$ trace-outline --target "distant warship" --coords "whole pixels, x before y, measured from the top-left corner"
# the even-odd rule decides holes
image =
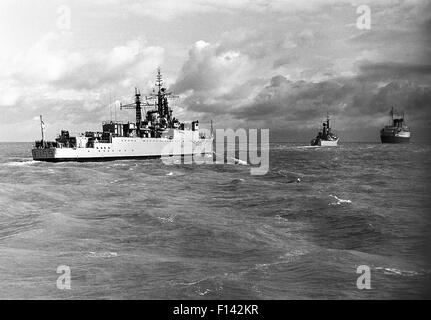
[[[139,89],[135,88],[135,100],[132,104],[121,105],[121,109],[136,109],[136,123],[126,123],[115,121],[107,121],[102,123],[102,132],[93,132],[89,131],[72,137],[67,130],[62,130],[60,135],[53,141],[45,141],[44,136],[45,126],[41,117],[41,126],[42,140],[36,141],[32,152],[33,160],[56,162],[63,161],[102,161],[122,159],[129,159],[184,155],[213,154],[213,139],[212,128],[210,133],[199,132],[199,121],[194,121],[190,123],[181,122],[172,115],[172,109],[168,104],[168,99],[175,97],[163,87],[162,75],[159,68],[156,83],[159,92],[144,96],[146,101],[142,101]],[[142,118],[142,107],[145,112],[145,118]],[[154,104],[149,103],[154,100]]]
[[[327,115],[327,117],[326,124],[324,121],[322,131],[320,131],[316,137],[312,140],[311,141],[311,146],[337,146],[339,139],[335,134],[331,132],[329,115]]]
[[[410,139],[410,130],[404,123],[404,111],[401,116],[397,115],[395,118],[394,114],[394,110],[393,106],[390,112],[391,117],[391,121],[390,125],[385,126],[380,132],[381,142],[384,143],[408,143]]]

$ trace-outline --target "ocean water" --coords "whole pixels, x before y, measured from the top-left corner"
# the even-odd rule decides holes
[[[426,258],[430,229],[430,180],[431,146],[422,144],[396,145],[345,143],[336,148],[315,148],[289,143],[271,143],[270,148],[270,170],[263,176],[250,176],[250,166],[221,164],[191,165],[166,165],[160,160],[134,160],[88,163],[47,163],[31,161],[31,143],[0,143],[0,298],[37,299],[376,299],[421,298],[428,293],[431,270]],[[56,285],[59,275],[56,268],[61,265],[69,266],[71,271],[71,290],[59,290]],[[371,290],[357,289],[357,268],[361,265],[369,266],[371,275]]]

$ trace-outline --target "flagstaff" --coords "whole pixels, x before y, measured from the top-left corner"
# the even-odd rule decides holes
[[[41,133],[41,139],[42,137],[41,141],[44,146],[44,140],[45,140],[44,138],[45,124],[44,124],[42,115],[40,115],[40,119]]]

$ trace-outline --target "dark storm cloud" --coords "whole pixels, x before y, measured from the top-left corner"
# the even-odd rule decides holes
[[[287,120],[300,120],[304,121],[318,119],[327,112],[340,116],[360,119],[362,115],[371,116],[382,116],[393,106],[407,111],[412,119],[430,120],[431,89],[426,86],[404,80],[394,80],[383,86],[379,87],[376,83],[352,78],[342,78],[314,83],[303,81],[294,82],[286,80],[280,85],[280,76],[272,79],[271,84],[263,89],[253,103],[231,112],[234,117],[242,119],[255,120],[263,120],[283,117]]]
[[[364,79],[368,80],[397,79],[404,79],[412,77],[416,77],[431,76],[431,64],[422,65],[420,64],[394,63],[389,62],[387,63],[370,63],[364,64],[360,66],[361,75]]]
[[[321,114],[323,109],[329,111],[336,111],[338,105],[343,102],[343,97],[351,92],[351,88],[342,83],[335,81],[326,81],[317,83],[313,83],[304,81],[290,81],[282,76],[275,76],[271,80],[269,85],[264,88],[257,96],[252,104],[244,106],[239,109],[232,111],[232,115],[238,118],[243,118],[251,120],[260,120],[268,118],[280,117],[292,120],[296,120],[301,119],[305,120],[314,118]]]
[[[183,103],[186,105],[188,110],[197,112],[201,113],[205,113],[215,115],[219,115],[226,114],[226,105],[227,101],[208,103],[205,102],[205,97],[206,96],[194,94],[196,95],[190,95],[192,96],[186,98]]]
[[[230,115],[233,119],[248,121],[258,121],[267,123],[270,128],[272,124],[277,123],[282,126],[283,122],[297,121],[300,128],[301,122],[310,121],[317,121],[326,115],[326,111],[343,119],[351,125],[363,126],[367,124],[363,118],[381,117],[387,115],[389,109],[393,106],[408,113],[410,120],[417,121],[419,125],[431,120],[430,108],[431,100],[431,90],[426,80],[431,73],[431,65],[404,64],[394,63],[364,63],[359,68],[360,72],[357,76],[347,77],[341,77],[315,82],[301,80],[297,81],[292,81],[283,76],[279,75],[272,77],[268,83],[262,86],[258,93],[251,102],[239,104],[235,95],[224,95],[224,99],[215,99],[211,102],[206,102],[204,96],[196,93],[188,97],[184,102],[185,106],[194,111],[216,115]]]
[[[431,18],[427,19],[423,24],[423,28],[428,36],[429,37],[431,37]]]
[[[408,81],[393,81],[379,90],[377,94],[373,95],[366,111],[374,112],[374,113],[387,111],[389,107],[393,106],[399,109],[403,109],[409,112],[409,116],[411,119],[424,120],[429,121],[431,113],[430,107],[431,103],[431,91],[430,87],[421,86]]]

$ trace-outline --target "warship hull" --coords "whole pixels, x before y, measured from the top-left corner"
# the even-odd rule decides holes
[[[386,135],[381,135],[381,142],[384,143],[409,143],[410,140],[410,136],[404,136]]]
[[[319,146],[330,147],[334,147],[338,145],[339,138],[338,140],[338,138],[335,140],[329,140],[317,139],[318,138],[311,140],[311,146]]]
[[[39,161],[53,162],[74,161],[80,162],[91,161],[107,161],[133,159],[158,158],[172,156],[182,156],[208,154],[213,154],[213,139],[183,140],[175,140],[160,138],[131,138],[120,137],[113,138],[111,143],[95,143],[93,147],[59,148],[33,148],[32,153],[33,159]]]
[[[338,144],[339,139],[331,141],[325,140],[319,140],[318,143],[319,146],[325,146],[329,147],[333,146],[337,146]]]
[[[407,131],[401,130],[398,128],[394,128],[388,127],[386,128],[381,130],[380,138],[382,143],[409,143],[410,139],[410,131]]]

